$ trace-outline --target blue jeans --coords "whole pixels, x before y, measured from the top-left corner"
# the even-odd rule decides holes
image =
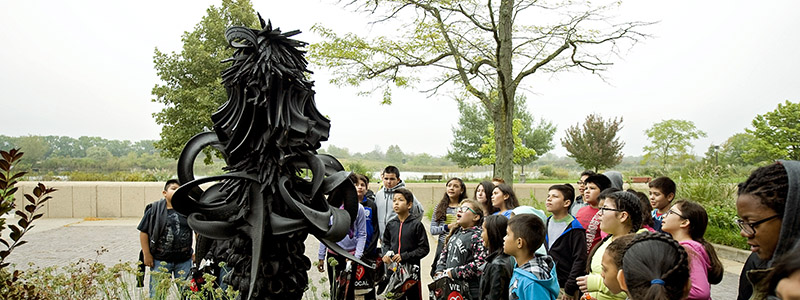
[[[192,261],[191,259],[181,262],[170,262],[154,259],[154,266],[151,270],[151,273],[149,285],[149,297],[152,298],[155,296],[155,287],[156,283],[152,274],[154,270],[171,274],[173,278],[179,279],[177,278],[183,279],[187,278],[191,275]],[[161,267],[166,268],[166,271],[162,271]],[[179,286],[178,288],[179,292],[183,289]],[[181,276],[180,271],[185,271]],[[161,265],[163,261],[166,265]]]

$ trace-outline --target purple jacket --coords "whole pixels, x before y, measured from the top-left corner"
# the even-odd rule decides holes
[[[341,240],[337,244],[349,252],[354,254],[355,257],[360,259],[363,255],[367,237],[366,218],[365,208],[359,203],[358,207],[356,220],[353,223],[347,235]],[[318,259],[323,260],[325,259],[327,247],[324,244],[320,243],[318,254]]]

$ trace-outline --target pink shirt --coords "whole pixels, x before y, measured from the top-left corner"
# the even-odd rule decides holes
[[[597,215],[599,211],[599,208],[593,208],[590,206],[585,206],[579,210],[575,217],[581,224],[584,228],[586,232],[587,254],[591,252],[592,247],[598,243],[601,239],[599,232],[600,232],[599,225],[599,219]]]
[[[704,246],[698,242],[693,240],[679,242],[687,251],[689,255],[689,264],[690,278],[692,286],[687,299],[701,299],[706,300],[711,299],[710,294],[710,284],[708,280],[708,271],[710,267],[710,260]]]

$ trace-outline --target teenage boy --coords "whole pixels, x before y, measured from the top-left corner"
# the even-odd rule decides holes
[[[535,215],[524,214],[515,216],[508,221],[507,234],[504,239],[504,252],[515,258],[516,264],[509,286],[509,300],[526,299],[546,299],[555,300],[559,293],[559,287],[556,274],[555,263],[551,257],[547,255],[535,254],[535,250],[541,246],[545,239],[545,226],[541,219]]]
[[[580,291],[575,279],[584,274],[587,256],[585,230],[575,218],[568,213],[574,191],[569,183],[562,185],[554,185],[549,188],[548,197],[546,203],[546,210],[553,214],[546,221],[547,234],[545,240],[548,253],[556,263],[558,281],[560,288],[560,300],[577,300]]]
[[[590,221],[599,210],[599,196],[601,191],[611,186],[611,182],[609,178],[601,174],[597,174],[587,177],[585,181],[586,187],[583,198],[587,205],[579,210],[574,216],[581,224],[583,228],[588,228]]]
[[[382,237],[383,249],[383,255],[382,260],[387,266],[393,262],[420,266],[420,260],[429,253],[429,245],[427,237],[427,232],[424,226],[420,221],[421,215],[412,212],[413,202],[414,196],[408,189],[400,188],[395,190],[393,201],[393,209],[396,214],[396,218],[391,219],[388,223]],[[421,281],[419,281],[407,289],[402,299],[422,299]],[[418,267],[416,276],[421,279]]]
[[[668,211],[675,196],[676,190],[676,185],[674,181],[668,177],[658,177],[648,183],[649,189],[650,202],[653,208],[654,208],[651,214],[654,220],[654,224],[653,228],[658,231],[661,231],[661,226],[663,217]]]
[[[400,178],[400,170],[396,167],[391,165],[384,168],[381,174],[383,186],[377,193],[375,197],[375,203],[378,211],[377,214],[379,227],[381,234],[383,234],[387,223],[397,215],[392,209],[394,195],[397,189],[405,188],[405,184]],[[412,213],[418,216],[424,216],[424,210],[420,202],[414,197],[413,204]]]
[[[362,261],[369,263],[373,263],[377,261],[378,255],[377,250],[378,240],[380,239],[377,215],[377,208],[374,201],[374,196],[368,188],[369,184],[369,179],[365,176],[361,174],[351,173],[350,180],[354,183],[360,202],[364,209],[366,217],[366,222],[367,238]],[[357,278],[355,284],[358,294],[362,294],[365,300],[376,299],[375,288],[375,281],[376,272],[358,265],[356,269],[363,269],[364,275],[362,276],[363,280]],[[357,273],[361,271],[357,270]]]
[[[161,270],[177,278],[187,278],[191,272],[193,251],[192,247],[193,233],[187,222],[187,218],[173,209],[171,201],[173,195],[179,186],[179,182],[174,179],[167,181],[162,192],[164,198],[149,205],[137,228],[140,232],[140,240],[143,256],[144,265],[150,267],[151,275],[153,270]],[[157,283],[152,275],[149,284],[149,294],[152,299],[155,295],[155,287]]]
[[[580,174],[580,179],[577,183],[578,189],[578,194],[575,200],[570,207],[569,212],[572,216],[576,215],[580,208],[587,206],[583,198],[583,194],[585,190],[585,181],[589,176],[597,174],[591,170],[585,170]]]

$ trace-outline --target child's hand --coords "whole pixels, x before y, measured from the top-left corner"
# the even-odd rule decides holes
[[[154,267],[154,260],[151,254],[144,254],[143,257],[143,263],[144,265],[149,267],[152,268]]]
[[[320,272],[324,272],[325,270],[324,266],[325,264],[324,260],[319,260],[318,263],[318,271]]]
[[[397,254],[392,257],[392,261],[400,263],[402,259],[400,255],[401,254]]]
[[[587,277],[589,277],[585,275],[576,278],[576,282],[579,287],[581,292],[583,293],[587,293],[588,291],[588,286]]]
[[[392,262],[392,258],[391,257],[387,255],[382,258],[382,261],[387,264],[391,263]]]

